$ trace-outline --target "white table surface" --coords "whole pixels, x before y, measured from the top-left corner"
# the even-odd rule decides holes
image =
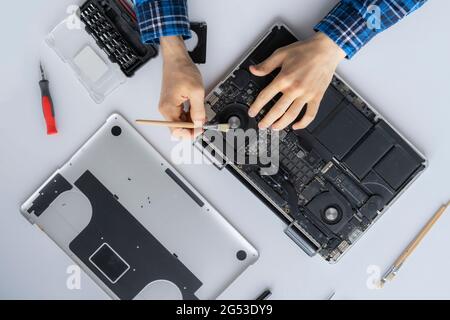
[[[283,233],[284,224],[228,172],[221,172],[208,165],[183,165],[178,168],[260,251],[260,259],[223,293],[221,298],[252,299],[268,286],[273,290],[273,299],[324,299],[335,289],[337,299],[355,299],[450,298],[450,254],[448,247],[450,236],[450,211],[445,215],[403,267],[395,281],[382,290],[371,290],[366,286],[368,266],[379,266],[383,273],[441,204],[449,199],[450,128],[450,46],[447,29],[450,1],[432,0],[418,12],[373,41],[352,60],[340,64],[339,73],[427,156],[431,166],[337,265],[329,265],[319,257],[309,258]],[[112,94],[100,106],[94,103],[69,69],[42,41],[46,34],[66,16],[66,9],[73,2],[68,0],[41,0],[37,1],[8,1],[3,4],[0,22],[2,32],[0,104],[1,110],[0,133],[0,298],[51,299],[104,299],[108,297],[86,276],[82,275],[81,290],[68,290],[66,268],[73,263],[49,238],[28,223],[19,213],[19,206],[58,166],[66,161],[113,112],[119,112],[130,120],[143,117],[158,118],[157,105],[160,91],[161,59],[152,60],[131,79]],[[207,88],[213,87],[230,69],[255,40],[275,21],[284,21],[301,37],[312,35],[312,26],[337,2],[322,0],[266,0],[228,1],[190,0],[190,12],[192,20],[206,20],[209,27],[208,62],[201,68]],[[38,63],[41,58],[45,64],[55,105],[60,132],[57,137],[46,137],[40,103]],[[165,128],[138,128],[164,156],[169,157],[172,145]]]

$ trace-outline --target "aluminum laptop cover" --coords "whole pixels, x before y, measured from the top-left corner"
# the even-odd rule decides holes
[[[117,299],[179,299],[214,299],[248,267],[257,260],[258,254],[255,248],[203,197],[121,116],[116,114],[111,116],[101,128],[71,159],[51,176],[25,203],[21,209],[23,215],[42,230],[62,249],[111,297]]]

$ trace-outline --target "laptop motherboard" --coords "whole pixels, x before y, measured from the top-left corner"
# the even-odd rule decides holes
[[[311,257],[317,253],[330,262],[336,262],[377,219],[400,194],[426,167],[426,159],[402,137],[374,110],[336,75],[324,96],[318,115],[312,124],[304,130],[285,129],[277,134],[278,143],[269,152],[278,154],[278,170],[270,175],[262,173],[260,164],[236,163],[237,154],[247,157],[256,149],[256,141],[250,139],[240,144],[227,132],[219,143],[234,149],[235,155],[231,156],[220,148],[216,148],[219,141],[204,134],[197,144],[213,161],[220,169],[227,168],[287,224],[286,234]],[[249,107],[262,89],[268,85],[277,74],[278,70],[266,77],[255,77],[249,71],[249,66],[262,62],[277,49],[297,41],[294,35],[283,25],[276,25],[232,73],[208,95],[206,102],[207,114],[211,123],[234,123],[242,130],[257,129],[257,123],[277,101],[272,100],[254,120],[247,115]],[[271,140],[274,133],[266,134],[267,141]]]

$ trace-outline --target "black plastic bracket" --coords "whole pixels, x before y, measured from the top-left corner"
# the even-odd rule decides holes
[[[71,190],[73,187],[62,175],[58,173],[39,191],[39,195],[33,202],[31,207],[26,211],[30,214],[34,214],[38,218],[51,204],[61,193]]]

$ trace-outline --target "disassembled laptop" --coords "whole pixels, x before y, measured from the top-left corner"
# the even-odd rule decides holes
[[[237,157],[247,159],[262,142],[252,138],[245,143],[228,133],[220,139],[211,139],[206,133],[196,144],[210,158],[219,169],[227,168],[274,212],[288,224],[286,232],[310,257],[317,253],[330,262],[336,262],[379,217],[390,205],[426,167],[426,159],[386,121],[341,79],[336,75],[325,95],[315,121],[305,130],[295,131],[289,128],[279,133],[279,144],[271,153],[279,153],[279,169],[276,174],[261,174],[262,165],[236,163]],[[248,109],[259,93],[277,74],[279,70],[266,77],[254,77],[248,70],[250,65],[258,64],[267,58],[277,49],[298,41],[285,25],[280,24],[273,27],[230,75],[209,94],[206,101],[207,115],[211,123],[229,122],[244,130],[257,129],[257,123],[275,103],[275,99],[254,119],[247,117]],[[270,145],[270,131],[262,145]],[[231,156],[227,152],[231,148],[235,151]]]

